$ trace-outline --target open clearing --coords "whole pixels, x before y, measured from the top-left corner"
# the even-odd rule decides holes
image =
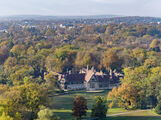
[[[90,114],[91,111],[90,111],[94,102],[94,97],[97,96],[102,96],[106,98],[109,91],[110,90],[104,90],[106,91],[94,92],[78,91],[74,91],[70,93],[64,95],[56,96],[54,98],[54,111],[56,115],[60,116],[62,120],[74,120],[74,117],[72,115],[73,101],[75,96],[79,95],[83,96],[87,99],[88,105],[88,115],[87,115],[89,118]]]
[[[94,92],[78,91],[77,91],[63,95],[57,96],[54,97],[54,111],[56,115],[60,116],[61,120],[75,120],[75,119],[72,115],[72,110],[74,97],[78,95],[84,96],[87,100],[88,104],[88,109],[87,117],[90,117],[90,114],[92,106],[94,102],[94,97],[97,96],[102,96],[106,98],[107,98],[107,93],[108,95],[109,90],[105,90],[107,91]],[[112,108],[114,109],[109,109],[108,114],[109,115],[107,119],[108,120],[161,120],[161,117],[157,115],[151,110],[147,110],[141,111],[139,109],[139,112],[135,111],[129,111],[119,108]],[[113,116],[114,114],[116,116]],[[111,114],[112,116],[110,116]]]

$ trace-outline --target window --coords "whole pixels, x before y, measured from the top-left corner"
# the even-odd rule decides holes
[[[95,88],[95,83],[90,83],[90,88]]]
[[[102,87],[104,86],[101,84],[99,84],[100,89]]]

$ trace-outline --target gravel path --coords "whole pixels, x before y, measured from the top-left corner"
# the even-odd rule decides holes
[[[127,114],[140,112],[149,111],[151,109],[146,109],[148,110],[140,110],[127,112],[114,114],[108,115],[106,116],[117,116]]]

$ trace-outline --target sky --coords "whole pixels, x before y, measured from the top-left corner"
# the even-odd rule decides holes
[[[75,16],[94,15],[116,15],[137,16],[150,16],[161,17],[161,0],[0,0],[0,16],[19,15],[33,15],[62,16]]]

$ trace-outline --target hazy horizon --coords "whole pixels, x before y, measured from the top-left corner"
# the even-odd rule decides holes
[[[0,2],[0,16],[4,16],[25,15],[32,15],[53,16],[79,16],[100,15],[113,15],[134,16],[146,16],[157,17],[161,17],[161,12],[160,14],[161,9],[160,4],[161,4],[161,0],[111,0],[61,0],[47,0],[49,1],[41,0],[6,0]]]

